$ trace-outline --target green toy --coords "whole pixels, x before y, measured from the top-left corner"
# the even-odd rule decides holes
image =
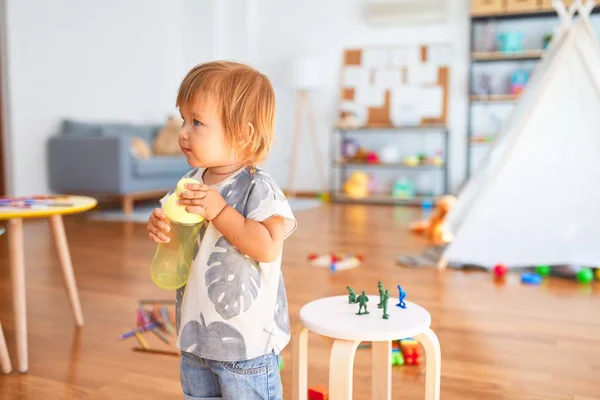
[[[391,364],[394,366],[399,366],[404,365],[404,359],[403,354],[399,348],[394,348],[392,349],[391,360]]]
[[[356,299],[359,304],[359,310],[357,314],[358,315],[363,315],[370,314],[367,309],[367,304],[366,304],[369,300],[368,296],[365,293],[365,291],[362,291],[362,294],[358,296],[357,297]],[[361,312],[361,311],[364,306],[364,312]]]
[[[592,282],[594,278],[594,274],[591,268],[584,267],[586,268],[581,268],[577,273],[576,278],[578,282],[583,284],[587,284]]]
[[[548,265],[539,265],[541,266],[536,266],[536,268],[535,269],[538,274],[545,277],[550,275],[551,271],[551,267]]]
[[[349,304],[357,303],[356,302],[356,295],[354,291],[351,287],[348,286],[346,287],[349,292]]]
[[[389,314],[387,313],[387,309],[389,297],[389,291],[387,288],[383,294],[382,303],[383,310],[383,314],[382,318],[387,320],[388,318],[389,320]]]
[[[378,288],[380,300],[377,306],[378,308],[382,308],[383,307],[382,302],[383,304],[383,297],[384,293],[383,286],[381,281],[379,281],[378,284]]]

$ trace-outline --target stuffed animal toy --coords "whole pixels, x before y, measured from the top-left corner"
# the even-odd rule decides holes
[[[358,199],[367,197],[369,193],[369,177],[367,173],[360,171],[353,171],[347,181],[344,184],[344,191],[349,197]]]
[[[423,221],[418,221],[410,225],[410,229],[413,233],[424,236],[434,245],[440,245],[451,242],[453,237],[451,232],[447,231],[444,226],[444,222],[447,215],[456,202],[456,198],[451,195],[445,195],[440,198],[434,210],[428,219]]]
[[[170,156],[180,155],[181,151],[178,142],[178,137],[181,127],[182,122],[179,118],[171,116],[168,120],[165,126],[158,133],[154,142],[154,151],[155,155]]]
[[[152,157],[152,151],[149,144],[145,139],[138,137],[132,137],[131,142],[131,151],[135,158],[147,159]]]

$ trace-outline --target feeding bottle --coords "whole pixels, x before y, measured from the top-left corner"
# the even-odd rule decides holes
[[[207,221],[199,215],[188,213],[185,206],[177,204],[180,194],[186,190],[183,185],[191,183],[200,183],[192,178],[184,178],[178,182],[175,192],[166,199],[162,207],[170,224],[170,231],[165,234],[171,239],[168,243],[162,243],[158,244],[151,266],[151,278],[158,287],[165,289],[178,289],[187,283],[194,255],[194,251],[200,230]]]

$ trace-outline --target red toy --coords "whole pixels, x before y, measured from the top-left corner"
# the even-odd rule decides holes
[[[378,154],[374,152],[369,152],[367,155],[367,163],[372,164],[379,164],[380,162],[380,160]]]
[[[507,273],[507,268],[505,265],[501,264],[496,264],[498,265],[494,266],[493,271],[496,277],[500,278],[505,276]]]
[[[417,365],[421,364],[422,360],[422,349],[420,343],[415,340],[409,339],[411,340],[402,340],[400,343],[400,347],[403,354],[405,365]]]
[[[329,400],[329,396],[328,389],[326,386],[320,385],[318,385],[308,389],[308,400]]]

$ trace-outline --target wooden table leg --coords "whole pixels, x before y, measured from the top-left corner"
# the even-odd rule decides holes
[[[294,333],[292,339],[293,365],[292,400],[307,400],[308,393],[307,378],[307,363],[308,331],[305,327]]]
[[[8,226],[9,257],[10,261],[13,298],[13,306],[16,329],[17,357],[18,370],[23,373],[28,371],[27,321],[26,308],[25,275],[23,232],[23,223],[22,219],[10,219]]]
[[[435,333],[430,329],[414,337],[423,345],[425,352],[426,371],[425,384],[425,400],[439,400],[440,396],[441,364],[441,351],[439,341]]]
[[[65,283],[75,322],[78,327],[82,327],[84,325],[84,321],[79,298],[70,255],[62,217],[61,215],[53,215],[50,218],[54,239],[60,262]]]
[[[329,395],[330,400],[351,400],[353,395],[353,373],[354,361],[356,350],[360,342],[347,340],[336,339],[333,344],[330,358],[329,373]]]
[[[392,348],[391,341],[372,342],[372,394],[371,399],[376,400],[391,400],[392,376],[391,353]]]
[[[0,325],[0,368],[4,374],[10,374],[12,370],[12,367],[6,343],[1,324]]]

